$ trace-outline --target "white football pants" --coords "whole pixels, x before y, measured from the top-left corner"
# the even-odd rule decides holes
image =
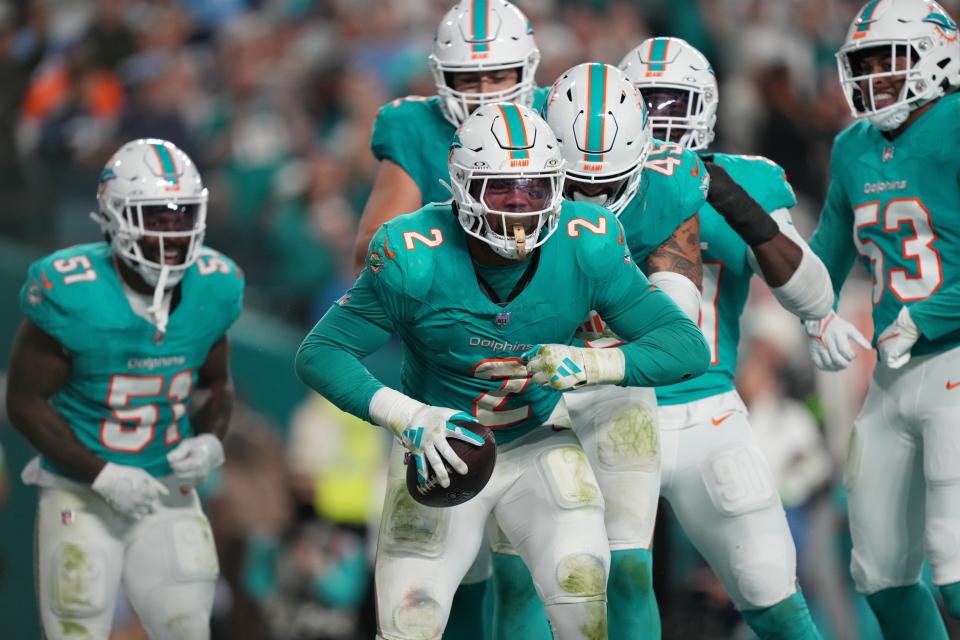
[[[209,620],[219,568],[212,532],[194,490],[181,494],[178,481],[163,480],[170,491],[155,512],[136,522],[115,511],[91,488],[40,488],[36,527],[37,589],[42,626],[47,640],[68,640],[80,637],[105,640],[109,637],[119,586],[123,584],[131,604],[152,640],[206,640],[209,636]]]
[[[917,583],[925,553],[932,567],[934,584],[949,584],[960,580],[960,348],[914,359],[897,371],[878,364],[851,435],[845,481],[849,491],[849,515],[853,545],[851,572],[858,590],[868,594],[889,588]]]
[[[447,620],[454,593],[472,564],[481,545],[488,516],[492,514],[500,529],[530,568],[538,594],[544,602],[556,639],[588,638],[606,623],[606,584],[609,567],[609,554],[603,520],[603,499],[589,463],[572,431],[544,426],[499,449],[496,467],[487,486],[474,499],[452,508],[430,508],[412,501],[405,484],[404,448],[396,444],[392,453],[384,511],[381,521],[376,566],[376,587],[379,636],[385,640],[418,640],[440,638]]]

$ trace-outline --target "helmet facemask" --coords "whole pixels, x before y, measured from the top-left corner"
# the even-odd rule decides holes
[[[928,99],[928,95],[931,89],[917,66],[919,55],[914,43],[909,41],[889,41],[865,47],[841,50],[837,55],[841,81],[849,106],[857,117],[867,117],[879,130],[888,131],[895,129],[904,123],[912,110]],[[930,47],[929,38],[921,38],[916,46]],[[877,61],[884,70],[872,71],[869,67]],[[894,86],[900,83],[899,90]]]
[[[478,107],[485,104],[503,102],[514,102],[529,107],[533,104],[534,77],[539,61],[539,51],[533,51],[526,60],[512,61],[500,64],[478,66],[474,65],[456,65],[443,63],[431,55],[430,64],[440,102],[441,109],[446,119],[457,127]],[[465,91],[454,88],[454,74],[481,74],[515,70],[518,78],[516,84],[502,90],[483,92]]]
[[[115,253],[150,285],[156,287],[162,280],[164,288],[170,288],[179,283],[187,269],[194,264],[204,239],[207,197],[205,189],[200,197],[160,201],[132,201],[107,196],[100,198],[100,214],[98,221],[109,237]]]
[[[653,136],[660,140],[677,143],[686,148],[694,151],[707,148],[713,140],[715,119],[706,117],[706,104],[716,96],[706,96],[705,91],[695,86],[659,84],[638,87],[648,109]]]
[[[561,172],[521,174],[502,174],[476,173],[464,168],[461,179],[453,181],[454,196],[458,203],[458,214],[461,225],[468,234],[488,244],[494,252],[502,257],[514,260],[523,260],[532,251],[547,241],[557,228],[561,201]]]
[[[642,170],[650,151],[650,145],[646,145],[636,165],[619,174],[607,175],[602,176],[577,172],[568,169],[563,188],[564,197],[568,200],[590,202],[604,207],[618,216],[637,193],[642,175]]]

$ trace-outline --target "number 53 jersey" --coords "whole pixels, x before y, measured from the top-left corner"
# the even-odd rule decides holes
[[[923,334],[911,352],[916,356],[943,351],[960,344],[960,331],[954,330],[960,307],[954,304],[952,312],[943,305],[956,296],[930,298],[960,284],[960,159],[955,142],[960,138],[960,93],[943,97],[892,142],[866,121],[858,121],[836,136],[832,156],[832,179],[822,217],[809,245],[829,269],[837,295],[857,255],[873,278],[872,295],[875,336],[893,322],[901,307],[907,306]]]
[[[21,309],[29,320],[60,343],[71,359],[71,372],[65,385],[49,401],[68,422],[81,442],[97,456],[110,462],[139,467],[158,477],[171,472],[165,455],[191,433],[187,408],[190,394],[210,347],[223,336],[241,312],[244,281],[241,272],[227,256],[203,247],[195,264],[183,275],[179,303],[171,310],[166,334],[161,338],[153,324],[133,311],[115,267],[110,246],[104,242],[74,246],[54,253],[32,264],[20,296]],[[43,467],[65,477],[70,475],[42,458]]]

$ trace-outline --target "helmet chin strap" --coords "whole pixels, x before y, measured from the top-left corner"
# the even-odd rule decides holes
[[[169,308],[163,304],[164,297],[166,293],[166,285],[171,270],[165,263],[161,270],[155,287],[151,306],[148,308],[148,312],[153,316],[155,324],[159,333],[165,334],[169,315]]]
[[[894,130],[901,126],[909,117],[912,110],[908,105],[901,105],[900,108],[894,109],[885,114],[868,116],[869,121],[878,129],[885,132]]]

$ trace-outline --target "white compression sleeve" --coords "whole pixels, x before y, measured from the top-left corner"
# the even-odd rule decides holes
[[[780,228],[781,232],[802,249],[803,256],[797,269],[786,283],[779,287],[771,287],[771,291],[785,309],[804,320],[824,318],[833,309],[834,293],[829,274],[824,264],[812,251],[809,246],[793,225],[789,211],[785,209],[779,209],[771,213]],[[755,273],[763,277],[755,256],[751,249],[748,253],[748,261]]]
[[[689,278],[678,273],[667,271],[660,271],[648,275],[649,281],[670,297],[680,308],[683,312],[695,322],[699,319],[701,300],[701,292]]]

